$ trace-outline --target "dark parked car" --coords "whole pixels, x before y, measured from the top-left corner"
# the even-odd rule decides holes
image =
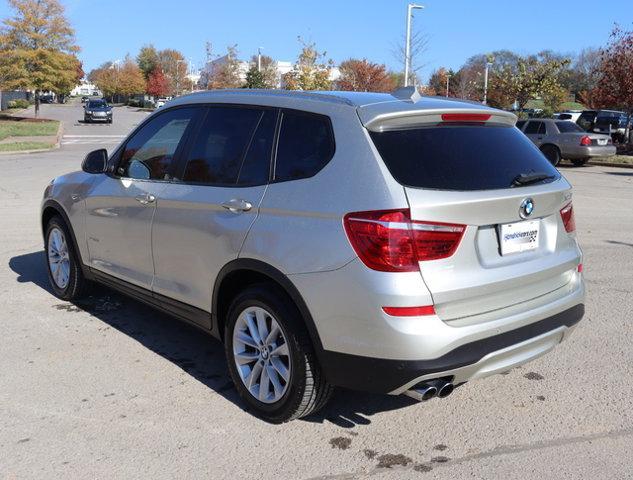
[[[627,121],[627,117],[626,113],[620,111],[606,110],[584,110],[576,122],[584,131],[611,135],[613,140],[621,142],[625,141],[625,136]]]
[[[102,99],[96,100],[90,100],[85,104],[84,109],[84,122],[88,123],[95,121],[104,121],[108,123],[112,123],[113,118],[112,111],[112,107],[108,105],[106,101]]]

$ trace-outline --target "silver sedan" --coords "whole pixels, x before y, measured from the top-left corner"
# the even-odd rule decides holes
[[[554,166],[558,165],[561,159],[567,159],[577,166],[582,166],[592,157],[608,157],[616,154],[616,148],[613,144],[611,137],[607,135],[587,132],[571,121],[551,119],[532,119],[525,121],[519,121],[516,125],[543,153]]]

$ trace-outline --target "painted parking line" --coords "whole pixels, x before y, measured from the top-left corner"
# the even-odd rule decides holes
[[[90,134],[84,134],[86,135],[78,134],[67,134],[62,137],[65,138],[122,138],[126,136],[124,135],[110,135]]]

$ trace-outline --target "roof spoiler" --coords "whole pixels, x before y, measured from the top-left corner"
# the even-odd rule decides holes
[[[421,99],[422,97],[419,92],[417,86],[409,86],[405,87],[401,87],[396,89],[391,92],[391,95],[399,100],[408,101],[415,103]]]

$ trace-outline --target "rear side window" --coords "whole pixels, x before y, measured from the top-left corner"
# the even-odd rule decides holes
[[[243,167],[244,158],[256,130],[265,112],[259,109],[228,107],[214,107],[209,108],[190,150],[183,177],[184,182],[200,183],[210,185],[235,185]],[[256,159],[252,158],[249,169],[254,167],[254,162],[258,161],[262,163],[261,169],[266,168],[266,176],[261,183],[266,183],[268,175],[267,170],[271,158],[262,155]],[[244,171],[244,178],[248,174]]]
[[[545,127],[543,123],[544,122],[536,121],[530,121],[527,126],[524,133],[527,134],[544,134],[545,132]]]
[[[497,125],[484,126],[463,124],[464,125],[447,125],[381,132],[369,132],[381,156],[394,178],[402,185],[418,188],[465,191],[509,188],[519,174],[540,173],[559,178],[558,172],[546,159],[530,140],[514,127]]]
[[[320,115],[301,112],[283,111],[282,120],[277,150],[274,181],[285,181],[311,177],[320,171],[332,158],[335,148],[331,125],[328,117]]]
[[[583,130],[576,124],[570,121],[559,121],[555,123],[557,127],[559,131],[559,132],[564,133],[583,132]]]

